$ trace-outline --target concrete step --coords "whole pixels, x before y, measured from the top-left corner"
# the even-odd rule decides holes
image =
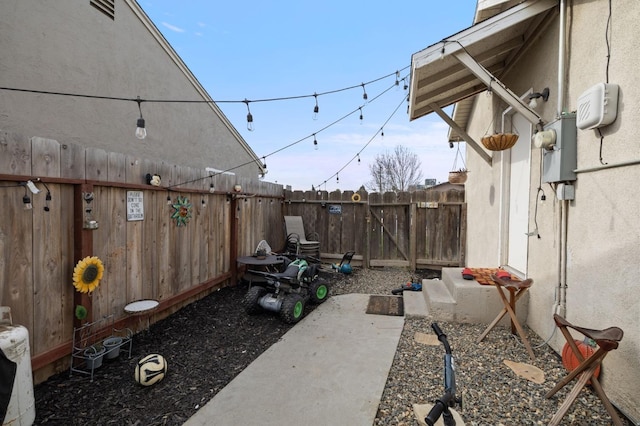
[[[425,298],[421,292],[411,291],[403,291],[403,298],[405,317],[408,318],[416,317],[421,318],[427,317],[429,314]]]
[[[429,313],[434,319],[438,319],[444,321],[455,321],[456,302],[451,293],[448,287],[443,280],[437,279],[424,279],[422,283],[422,293]]]
[[[482,285],[474,280],[466,280],[462,278],[462,268],[442,268],[442,280],[423,280],[423,294],[430,313],[435,319],[440,319],[444,321],[452,321],[462,323],[490,323],[503,308],[503,304],[495,287],[491,285]],[[516,313],[522,325],[526,322],[528,311],[528,292],[517,302]],[[507,327],[510,323],[509,316],[505,315],[499,324]]]

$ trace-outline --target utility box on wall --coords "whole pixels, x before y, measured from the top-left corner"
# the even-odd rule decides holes
[[[572,181],[576,180],[576,175],[574,171],[577,166],[577,139],[576,114],[563,114],[560,118],[544,126],[544,130],[554,130],[556,137],[555,144],[548,149],[543,149],[543,183],[554,182]]]

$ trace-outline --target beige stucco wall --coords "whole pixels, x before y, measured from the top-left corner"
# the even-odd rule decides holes
[[[602,381],[607,393],[614,403],[633,419],[640,420],[640,285],[640,222],[637,215],[640,210],[640,164],[578,173],[575,183],[575,200],[567,203],[567,230],[566,307],[557,308],[574,324],[591,328],[621,327],[625,334],[619,348],[606,357]],[[573,2],[567,13],[567,33],[569,50],[567,54],[565,87],[566,101],[558,108],[558,16],[515,68],[501,80],[515,93],[521,95],[532,89],[537,92],[548,86],[551,92],[550,100],[536,109],[546,122],[553,121],[559,109],[570,112],[576,110],[578,96],[595,84],[606,81],[607,50],[605,35],[609,1]],[[609,81],[621,85],[617,121],[601,130],[603,137],[602,158],[609,166],[630,161],[640,161],[640,86],[637,82],[636,64],[640,62],[640,38],[635,36],[640,5],[636,0],[613,1],[610,39],[611,51]],[[491,167],[468,148],[467,166],[470,172],[466,187],[468,207],[467,266],[492,267],[499,265],[500,206],[502,190],[501,153],[494,153]],[[529,237],[527,275],[535,280],[530,297],[528,326],[543,339],[549,338],[553,329],[552,315],[561,274],[559,270],[561,208],[549,184],[542,184],[548,201],[538,207],[537,222],[541,238]],[[600,136],[596,130],[577,130],[577,170],[600,167]],[[479,142],[493,116],[489,108],[491,100],[481,93],[477,98],[467,131]],[[540,173],[541,152],[532,147],[531,160],[530,229],[534,229],[534,210]],[[550,340],[552,347],[559,352],[565,341],[557,331]],[[531,143],[525,139],[517,143]]]
[[[38,0],[0,1],[0,86],[5,87],[114,97],[171,100],[203,100],[203,94],[199,92],[197,80],[190,81],[185,73],[167,52],[153,34],[154,26],[147,27],[134,12],[140,8],[132,1],[116,1],[115,19],[111,20],[91,6],[88,1],[60,0],[45,2]],[[2,89],[0,96],[0,130],[55,139],[62,143],[69,142],[152,159],[166,160],[176,164],[200,168],[211,167],[223,170],[250,162],[253,157],[250,149],[217,108],[204,103],[193,104],[177,103],[142,103],[142,110],[149,136],[142,142],[133,136],[139,115],[137,103],[6,91]],[[258,169],[256,163],[233,170],[237,175],[257,179]]]

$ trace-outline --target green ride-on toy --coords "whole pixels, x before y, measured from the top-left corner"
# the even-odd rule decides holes
[[[251,270],[250,273],[263,276],[265,280],[251,284],[243,300],[243,306],[248,314],[255,314],[263,310],[271,311],[278,313],[283,321],[290,324],[296,323],[302,319],[307,302],[318,304],[324,302],[329,296],[329,284],[318,276],[318,265],[309,263],[306,258],[296,257],[293,261],[285,256],[285,264],[283,272],[273,273]]]

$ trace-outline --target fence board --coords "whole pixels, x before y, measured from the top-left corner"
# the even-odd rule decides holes
[[[162,196],[159,196],[155,207],[155,213],[158,219],[156,242],[157,264],[165,267],[158,269],[158,276],[157,289],[155,297],[161,301],[169,298],[172,294],[172,289],[174,265],[173,256],[175,252],[175,246],[172,239],[175,226],[175,222],[169,218],[173,210],[171,206],[167,204],[166,195]]]
[[[144,198],[145,218],[142,224],[143,241],[142,254],[142,273],[141,280],[142,286],[141,297],[144,299],[157,299],[158,273],[159,269],[157,252],[157,232],[159,221],[157,214],[157,203],[162,203],[163,201],[160,191],[153,191],[149,190],[144,192]]]
[[[60,157],[60,177],[74,179],[85,179],[86,161],[86,152],[85,148],[76,144],[65,143],[61,144]]]
[[[27,138],[13,132],[0,131],[0,174],[10,174],[26,176],[31,176],[31,148]]]
[[[127,245],[126,246],[127,253],[126,258],[126,281],[127,285],[126,298],[123,302],[123,307],[115,306],[114,309],[124,308],[126,304],[132,301],[143,299],[143,288],[146,284],[143,280],[142,272],[143,258],[143,249],[144,245],[143,238],[143,225],[141,221],[126,221],[125,225]]]
[[[13,219],[0,221],[0,252],[2,264],[2,273],[0,283],[0,305],[11,307],[14,323],[22,325],[33,331],[34,320],[33,303],[33,254],[32,250],[33,238],[33,216],[32,211],[23,210],[22,198],[24,194],[23,188],[16,187],[0,190],[0,202],[2,202],[4,215]],[[33,336],[29,337],[33,342]]]
[[[85,155],[85,165],[86,163],[85,173],[86,179],[99,181],[100,180],[107,180],[108,160],[108,153],[104,150],[96,148],[86,148]]]
[[[34,351],[39,351],[62,343],[65,336],[60,328],[60,324],[65,313],[64,308],[68,308],[64,303],[63,297],[64,293],[62,286],[71,285],[72,279],[49,282],[48,277],[61,277],[62,255],[68,233],[67,229],[62,227],[61,209],[55,209],[45,212],[44,207],[45,202],[44,197],[38,197],[33,198],[34,207],[33,211],[33,227],[38,243],[33,245],[33,290],[30,297],[34,311],[34,323],[39,325],[30,331],[34,334]],[[48,189],[56,191],[58,185],[50,185]]]
[[[116,182],[121,183],[126,182],[126,155],[119,153],[109,152],[108,155],[107,178],[108,182]]]
[[[189,230],[191,234],[194,229],[198,229],[199,236],[190,239],[191,247],[190,246],[191,254],[189,270],[190,274],[189,285],[187,288],[202,282],[203,278],[200,274],[200,265],[203,254],[202,246],[206,244],[203,240],[204,222],[204,217],[208,207],[202,205],[203,196],[196,198],[194,196],[193,209],[193,223],[189,223]]]
[[[37,137],[31,138],[32,152],[32,175],[40,177],[60,177],[60,144],[56,140]]]

